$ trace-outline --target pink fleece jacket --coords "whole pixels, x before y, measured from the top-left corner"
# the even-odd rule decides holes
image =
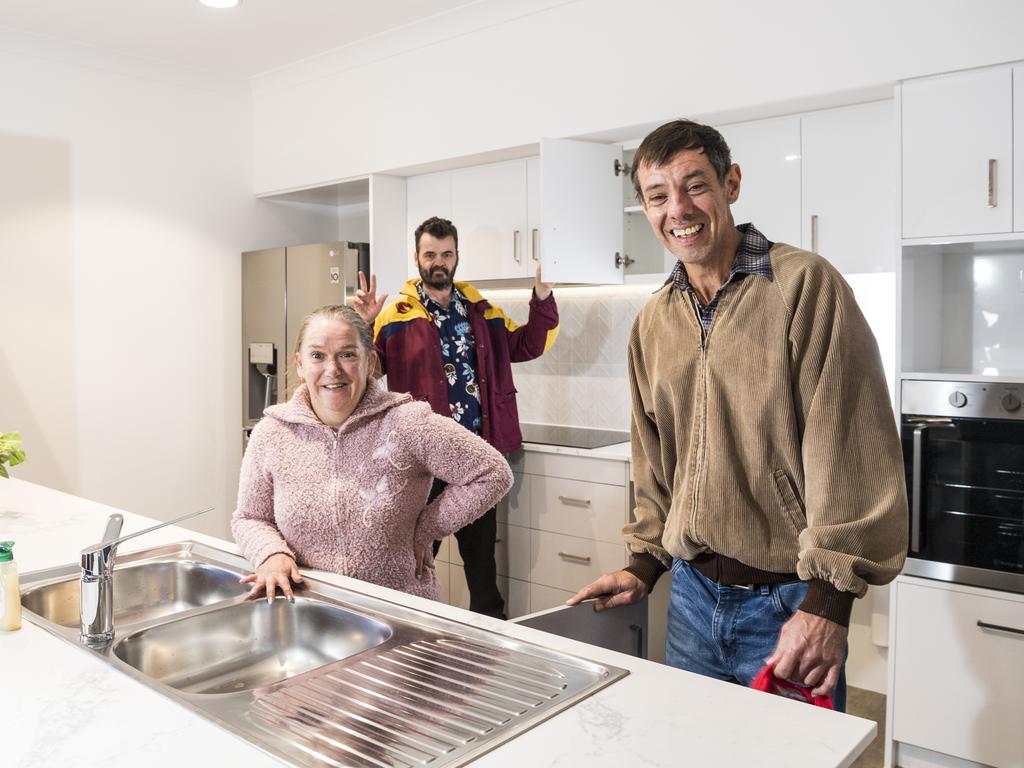
[[[513,480],[508,463],[500,453],[452,419],[435,414],[426,402],[413,401],[409,395],[389,392],[375,383],[369,384],[360,403],[336,434],[314,414],[305,385],[300,385],[289,402],[270,407],[254,429],[242,463],[237,510],[232,517],[232,532],[245,557],[256,567],[274,553],[289,553],[300,565],[335,572],[432,599],[439,599],[439,584],[432,568],[422,580],[415,577],[414,543],[427,545],[473,522],[508,492]],[[449,484],[443,493],[428,506],[427,500],[434,476]]]

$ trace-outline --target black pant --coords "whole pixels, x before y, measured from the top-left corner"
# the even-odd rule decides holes
[[[497,587],[495,552],[496,528],[496,508],[492,507],[482,517],[454,533],[464,565],[465,575],[470,594],[470,611],[502,619],[507,619],[504,610],[504,601]],[[447,487],[445,482],[435,478],[428,501],[432,501]],[[441,542],[435,541],[433,547],[434,555],[438,552]]]

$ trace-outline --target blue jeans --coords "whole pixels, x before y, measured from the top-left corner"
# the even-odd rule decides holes
[[[759,585],[751,589],[719,585],[702,574],[685,561],[675,560],[672,567],[672,582],[666,643],[666,663],[673,667],[748,686],[774,650],[782,625],[792,616],[803,601],[807,588],[806,581],[774,585]],[[846,682],[844,662],[838,682],[832,693],[833,706],[838,711],[845,711]]]

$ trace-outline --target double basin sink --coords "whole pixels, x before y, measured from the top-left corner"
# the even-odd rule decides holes
[[[243,558],[193,541],[119,555],[113,574],[115,640],[101,648],[89,648],[79,642],[79,585],[77,568],[70,566],[25,575],[22,580],[22,604],[28,619],[214,721],[289,764],[300,766],[446,766],[465,763],[627,674],[625,670],[602,665],[308,578],[293,600],[250,599],[248,587],[238,581],[250,568]]]

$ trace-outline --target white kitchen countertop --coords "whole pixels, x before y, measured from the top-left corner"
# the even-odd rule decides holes
[[[631,674],[474,761],[473,766],[651,767],[691,765],[824,767],[849,765],[874,737],[875,723],[721,682],[332,574],[308,571],[315,578],[628,670]],[[0,634],[0,719],[3,724],[0,763],[21,768],[51,768],[61,766],[116,768],[202,766],[278,767],[281,763],[188,709],[25,620],[21,631]],[[81,548],[98,540],[108,515],[119,510],[22,481],[0,479],[0,539],[13,539],[20,573],[76,562]],[[189,538],[235,552],[234,545],[178,527],[168,527],[125,545],[125,552]],[[154,521],[125,511],[124,533],[135,532]]]

